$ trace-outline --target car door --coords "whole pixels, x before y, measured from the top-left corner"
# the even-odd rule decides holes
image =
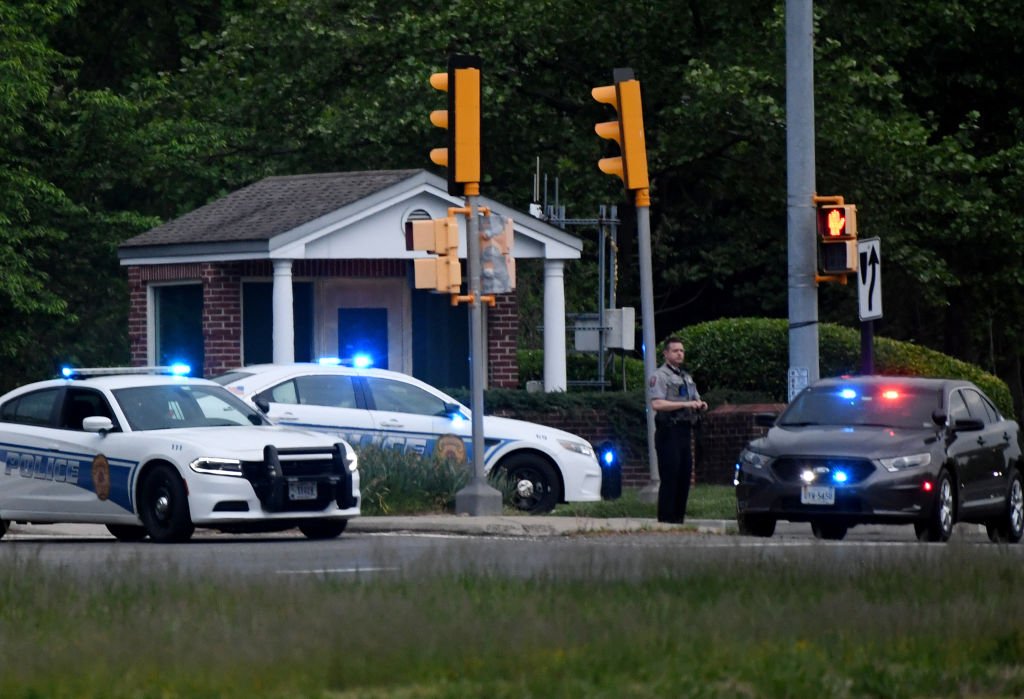
[[[453,415],[447,411],[448,402],[444,398],[413,383],[391,378],[364,376],[366,392],[375,428],[380,436],[382,445],[406,453],[431,455],[440,435],[452,434],[458,436],[465,444],[470,431],[469,421],[460,413]]]
[[[955,463],[958,485],[958,505],[962,511],[969,511],[976,507],[979,501],[979,483],[982,479],[987,459],[983,449],[976,441],[977,433],[969,431],[959,432],[952,431],[958,420],[971,418],[971,416],[961,390],[953,389],[948,396],[947,422],[949,433],[947,440],[947,451],[949,458]]]
[[[90,389],[70,388],[66,390],[50,388],[22,395],[17,406],[3,406],[2,415],[3,484],[0,488],[0,509],[6,513],[17,511],[26,517],[34,516],[43,521],[51,517],[83,520],[124,512],[111,498],[110,461],[103,455],[103,435],[82,430],[82,419],[91,415],[113,416],[103,394]],[[114,468],[124,465],[116,461]]]
[[[1000,507],[1005,493],[1006,450],[1010,448],[1011,435],[1000,419],[998,413],[980,392],[971,388],[963,388],[962,393],[971,417],[980,420],[984,423],[983,431],[969,435],[983,452],[982,461],[983,466],[979,469],[977,487],[978,506]]]
[[[353,376],[345,374],[317,373],[292,377],[258,393],[254,398],[266,400],[270,408],[268,416],[279,424],[317,430],[339,435],[355,447],[374,441],[375,430],[372,418],[359,394],[359,390]]]

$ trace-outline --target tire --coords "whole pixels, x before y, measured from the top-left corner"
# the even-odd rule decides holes
[[[319,540],[335,538],[341,535],[347,527],[348,519],[323,519],[321,520],[308,520],[298,525],[298,529],[306,538],[314,540]]]
[[[772,517],[763,515],[753,515],[737,513],[737,522],[739,534],[747,536],[770,538],[774,533],[776,526],[776,519]]]
[[[508,494],[512,505],[517,510],[531,514],[542,514],[550,512],[563,498],[561,482],[554,466],[542,456],[529,454],[513,454],[501,462],[497,468],[497,474],[499,489]]]
[[[1006,497],[1005,510],[997,519],[987,524],[986,528],[988,533],[989,539],[995,543],[1018,543],[1024,535],[1024,485],[1021,474],[1014,468],[1010,473],[1010,482]]]
[[[147,531],[144,527],[132,525],[107,524],[106,527],[109,533],[114,536],[117,540],[124,542],[137,542],[143,540],[147,535]]]
[[[811,524],[813,534],[817,539],[826,540],[842,540],[848,532],[848,526],[842,524],[813,522]]]
[[[147,533],[153,542],[162,543],[170,543],[187,541],[195,530],[191,521],[186,490],[183,482],[175,469],[165,465],[158,465],[148,472],[140,488],[139,505],[139,513]]]
[[[5,535],[9,525],[9,522],[5,520],[0,520],[0,539]]]
[[[955,518],[955,496],[953,482],[947,470],[941,468],[935,482],[935,500],[931,514],[924,520],[914,524],[918,540],[929,542],[945,542],[951,537]]]

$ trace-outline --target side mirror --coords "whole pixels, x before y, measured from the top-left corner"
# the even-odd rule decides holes
[[[112,421],[109,417],[101,416],[90,416],[83,419],[83,429],[88,432],[105,434],[113,430],[113,425]]]
[[[258,396],[253,399],[253,402],[260,411],[265,415],[269,413],[270,408],[270,404],[264,397]]]
[[[941,410],[937,409],[932,412],[931,418],[934,424],[937,426],[941,427],[945,425],[947,420],[947,414]]]
[[[774,426],[778,417],[779,416],[773,413],[758,413],[754,415],[754,426],[770,428]]]

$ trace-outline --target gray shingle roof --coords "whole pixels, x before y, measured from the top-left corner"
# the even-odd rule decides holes
[[[126,240],[120,247],[150,246],[214,242],[267,240],[423,172],[419,169],[329,173],[268,177],[155,228]]]

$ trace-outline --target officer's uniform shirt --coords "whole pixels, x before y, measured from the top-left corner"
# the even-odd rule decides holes
[[[655,399],[684,402],[689,401],[699,401],[700,397],[695,382],[687,372],[681,370],[677,370],[666,363],[659,367],[651,377],[647,394],[649,403]],[[656,421],[675,423],[685,420],[691,422],[696,419],[697,411],[692,408],[684,408],[674,411],[659,411],[655,413]]]

